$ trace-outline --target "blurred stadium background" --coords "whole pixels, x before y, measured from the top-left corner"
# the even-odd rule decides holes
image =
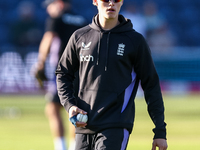
[[[153,0],[157,8],[157,14],[151,18],[156,25],[153,27],[146,25],[144,33],[143,33],[149,43],[150,44],[156,67],[161,80],[162,89],[166,92],[178,93],[199,92],[200,90],[200,10],[199,12],[200,4],[200,0]],[[3,93],[20,93],[18,92],[29,93],[38,92],[38,87],[33,76],[30,73],[32,65],[36,62],[37,58],[38,48],[40,40],[44,31],[44,24],[47,14],[45,9],[41,4],[41,0],[28,1],[16,0],[5,0],[7,1],[0,0],[0,62],[0,92]],[[76,12],[85,16],[88,20],[89,23],[93,15],[96,14],[96,7],[93,6],[91,1],[83,1],[73,0],[73,8]],[[149,1],[141,0],[125,0],[124,5],[121,12],[125,12],[128,5],[134,4],[137,9],[137,14],[133,11],[133,16],[139,16],[147,20],[148,20],[148,15],[145,9],[151,10],[151,6],[146,4]],[[29,23],[20,23],[18,22],[23,19]],[[47,71],[50,78],[52,71],[48,69]],[[161,21],[155,17],[156,16],[162,16]],[[160,24],[164,24],[164,28],[159,29]],[[137,24],[137,20],[132,20],[133,24]],[[151,28],[155,28],[152,35]]]
[[[181,98],[187,103],[181,107],[191,111],[193,107],[196,112],[191,112],[187,111],[183,113],[184,109],[179,112],[179,116],[187,114],[193,116],[195,121],[191,124],[187,124],[185,118],[181,121],[179,125],[184,124],[189,125],[200,125],[200,119],[196,116],[200,116],[199,107],[197,100],[200,100],[200,16],[200,0],[152,0],[153,4],[145,0],[124,0],[124,5],[122,8],[121,13],[137,18],[136,20],[132,20],[133,24],[139,24],[139,27],[145,26],[141,32],[145,37],[151,48],[156,68],[160,78],[162,91],[165,95],[173,95],[169,98],[166,96],[166,102],[170,108],[168,114],[173,116],[176,109],[182,106]],[[3,136],[7,130],[1,129],[1,127],[6,127],[4,112],[10,112],[6,109],[14,106],[18,106],[10,110],[12,115],[12,110],[19,115],[27,111],[24,107],[28,102],[21,100],[24,98],[10,97],[11,101],[7,100],[10,95],[25,95],[24,99],[28,98],[33,106],[32,113],[38,109],[40,103],[42,106],[39,111],[43,114],[42,109],[44,105],[42,96],[44,93],[39,87],[32,73],[32,68],[37,59],[39,44],[44,31],[44,25],[47,14],[45,9],[41,4],[41,0],[26,1],[22,0],[0,0],[0,95],[0,123],[5,126],[0,125],[0,150],[10,150],[1,147],[1,142],[4,138]],[[87,18],[89,23],[93,16],[97,11],[93,5],[91,0],[72,0],[73,8],[77,13],[81,14]],[[46,67],[48,77],[52,78],[53,69],[49,68],[47,62]],[[196,144],[197,147],[190,148],[194,150],[200,150],[200,145]],[[135,8],[132,7],[128,13],[128,6],[133,4]],[[40,95],[33,100],[32,100],[31,95]],[[43,130],[48,125],[47,120],[45,120]],[[200,140],[200,135],[194,135],[195,139]],[[24,23],[23,26],[19,23],[22,18]],[[173,100],[179,99],[178,103],[174,104]],[[136,21],[142,19],[144,24]],[[43,101],[38,104],[37,98]],[[184,144],[182,146],[177,148],[183,150]],[[182,133],[182,131],[178,132],[174,129],[175,133]],[[179,136],[193,136],[189,134]],[[175,141],[175,137],[180,138],[177,134],[173,139]],[[9,142],[4,140],[6,146]],[[31,150],[26,148],[20,150]],[[191,103],[186,102],[191,99]],[[18,100],[22,103],[17,104]],[[190,105],[190,109],[186,108]],[[185,141],[183,140],[183,143],[188,143]],[[190,94],[190,97],[185,96]],[[50,138],[45,140],[52,140]],[[179,144],[182,142],[178,140]],[[19,126],[23,126],[21,123]],[[191,128],[197,128],[193,126]],[[33,101],[36,103],[32,104]],[[141,96],[142,91],[140,91]]]

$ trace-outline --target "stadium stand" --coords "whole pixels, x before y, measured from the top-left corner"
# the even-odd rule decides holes
[[[172,81],[181,81],[195,83],[194,87],[198,87],[199,91],[200,89],[199,85],[200,81],[200,19],[200,10],[199,12],[200,4],[200,0],[152,0],[157,4],[158,10],[165,17],[169,27],[173,33],[177,38],[176,45],[162,55],[154,53],[160,50],[159,48],[152,48],[153,52],[152,54],[155,60],[155,64],[159,74],[161,82]],[[10,29],[11,25],[15,20],[19,19],[17,15],[17,7],[23,0],[5,0],[7,1],[0,0],[0,54],[0,58],[2,61],[6,59],[4,53],[10,51],[14,50],[16,51],[12,54],[17,56],[17,60],[19,60],[21,64],[26,65],[27,61],[26,58],[32,58],[33,54],[38,51],[38,47],[20,48],[14,46],[9,37],[13,35],[10,33]],[[92,5],[92,1],[88,1],[72,0],[72,4],[75,11],[81,14],[91,21],[93,15],[97,12],[96,8]],[[41,0],[30,1],[35,4],[37,24],[42,31],[44,30],[44,21],[47,15],[45,10],[41,4]],[[128,2],[132,2],[137,3],[141,11],[145,2],[150,0],[125,0],[124,3]],[[5,83],[4,79],[1,78],[3,72],[0,68],[0,82]],[[17,53],[22,54],[19,57]],[[2,91],[1,86],[0,84],[0,91]],[[122,11],[124,9],[122,6]]]
[[[178,37],[178,46],[200,46],[200,41],[199,43],[200,35],[195,33],[199,32],[200,24],[200,16],[199,18],[200,13],[199,9],[200,5],[200,1],[198,0],[161,0],[163,1],[158,0],[154,0],[158,6],[160,12],[164,14],[167,19],[168,22],[173,31],[175,32]],[[1,17],[0,24],[2,28],[2,24],[6,25],[13,21],[16,17],[16,6],[23,0],[7,0],[5,1],[0,1],[0,16],[4,15],[7,17]],[[91,18],[96,11],[96,8],[92,5],[91,1],[85,1],[73,0],[73,5],[75,10],[80,13],[84,15],[87,19],[91,20]],[[43,22],[46,16],[45,8],[44,10],[41,5],[41,0],[36,0],[32,2],[34,2],[36,6],[37,18],[39,24],[40,24],[41,28],[43,28]],[[145,1],[146,0],[135,0],[133,1],[139,4],[139,5],[143,5]],[[130,2],[133,0],[126,0]],[[3,42],[1,41],[0,41],[1,44]]]

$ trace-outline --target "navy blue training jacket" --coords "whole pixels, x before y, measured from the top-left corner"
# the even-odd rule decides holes
[[[154,138],[166,138],[166,125],[164,121],[164,106],[158,76],[151,55],[150,50],[143,36],[134,30],[131,22],[129,19],[125,19],[122,15],[119,15],[120,24],[108,31],[104,31],[99,25],[98,20],[98,14],[93,19],[92,23],[87,26],[77,30],[71,37],[61,58],[56,71],[57,77],[57,86],[60,99],[63,106],[68,111],[71,106],[75,105],[82,109],[88,113],[88,125],[84,128],[76,128],[76,133],[82,133],[91,134],[107,128],[126,128],[131,133],[133,128],[135,113],[135,106],[134,102],[139,82],[140,81],[143,89],[146,102],[148,106],[148,111],[151,118],[155,125],[153,130],[155,134]],[[78,99],[74,97],[73,85],[74,75],[77,70],[79,71],[79,92]]]

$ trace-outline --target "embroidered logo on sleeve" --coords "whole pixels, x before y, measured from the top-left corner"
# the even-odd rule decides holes
[[[118,44],[117,55],[122,56],[124,55],[124,52],[125,44],[121,43],[122,44]]]
[[[91,48],[89,48],[91,44],[91,42],[90,42],[87,44],[86,45],[83,41],[82,43],[82,47],[81,50],[89,50]]]

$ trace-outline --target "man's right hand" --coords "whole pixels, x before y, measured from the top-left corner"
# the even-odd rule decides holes
[[[80,113],[81,114],[87,115],[86,114],[88,113],[84,111],[76,106],[72,106],[69,110],[69,118],[73,117],[74,116],[75,116]],[[87,124],[88,123],[80,122],[76,122],[76,126],[79,127],[85,127]]]

